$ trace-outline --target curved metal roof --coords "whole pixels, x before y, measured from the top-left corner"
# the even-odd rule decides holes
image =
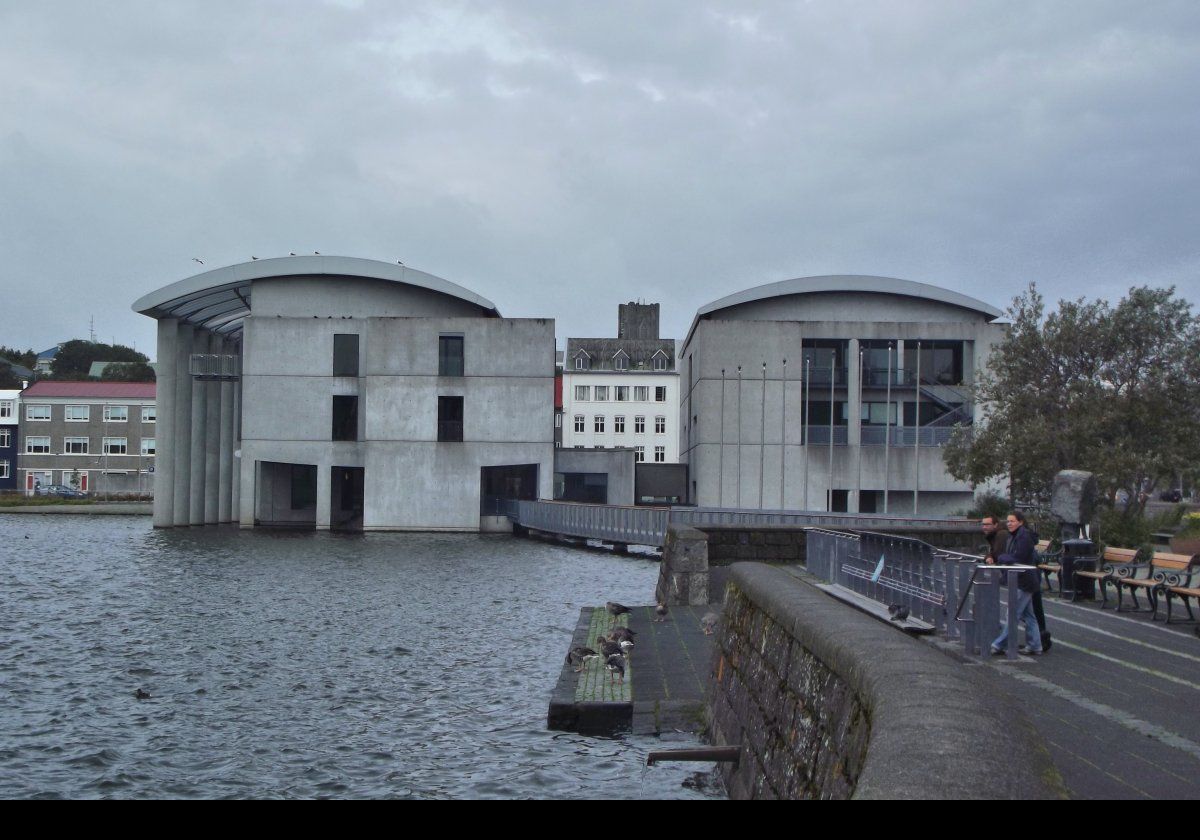
[[[452,282],[406,266],[353,257],[313,255],[260,259],[206,271],[169,285],[143,296],[132,305],[133,310],[157,319],[172,317],[189,324],[223,334],[234,334],[241,331],[243,318],[250,312],[250,287],[254,280],[295,276],[343,276],[374,279],[427,289],[477,305],[498,318],[500,314],[492,302]]]
[[[872,293],[904,296],[940,302],[959,307],[986,316],[989,321],[1002,316],[1004,312],[981,301],[954,291],[923,283],[896,278],[866,275],[825,275],[790,279],[747,289],[706,304],[698,310],[688,334],[689,341],[698,320],[718,311],[742,304],[784,296],[831,292]]]

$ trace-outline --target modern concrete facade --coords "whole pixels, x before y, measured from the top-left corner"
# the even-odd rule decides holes
[[[146,494],[152,492],[157,455],[156,383],[72,381],[39,381],[20,393],[20,447],[19,488],[30,495],[40,486],[65,485],[91,493]]]
[[[973,488],[948,476],[940,451],[954,425],[974,423],[981,409],[971,404],[967,387],[1004,330],[994,322],[1000,310],[950,290],[893,278],[839,275],[796,279],[750,289],[708,304],[697,312],[680,355],[682,392],[680,415],[681,449],[690,469],[691,501],[704,507],[942,514],[970,505]]]
[[[236,521],[244,527],[264,525],[381,530],[478,530],[485,501],[491,497],[549,498],[553,471],[554,325],[549,319],[503,319],[492,303],[455,284],[405,266],[345,257],[306,256],[254,261],[206,272],[142,297],[133,308],[159,320],[160,459],[172,468],[159,470],[155,510],[156,526]]]

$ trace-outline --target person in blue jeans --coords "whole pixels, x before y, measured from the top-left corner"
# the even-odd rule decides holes
[[[1039,656],[1044,653],[1036,615],[1033,608],[1033,598],[1040,586],[1034,555],[1037,539],[1027,526],[1024,512],[1012,511],[1006,516],[1006,527],[1010,536],[1006,549],[997,559],[999,565],[1021,565],[1030,567],[1019,574],[1017,601],[1016,607],[1018,620],[1025,624],[1026,644],[1019,649],[1022,655]],[[1009,627],[1005,624],[1000,635],[992,642],[991,651],[995,656],[1003,653],[1008,640]]]

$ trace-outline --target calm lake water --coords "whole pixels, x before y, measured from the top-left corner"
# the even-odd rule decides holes
[[[657,573],[656,562],[503,537],[470,535],[279,533],[221,528],[154,531],[148,517],[0,515],[0,797],[281,797],[546,798],[723,798],[708,765],[643,766],[647,750],[698,745],[695,737],[602,739],[546,731],[546,706],[581,607],[611,601],[650,603]]]

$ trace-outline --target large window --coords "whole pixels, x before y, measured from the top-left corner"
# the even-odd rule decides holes
[[[26,421],[49,421],[51,418],[51,409],[49,405],[26,405]]]
[[[640,463],[645,461],[645,446],[635,446],[635,462]]]
[[[128,406],[122,405],[105,405],[103,416],[105,422],[128,422]]]
[[[625,416],[616,416],[614,419],[614,433],[619,434],[624,434],[625,430]]]
[[[64,454],[88,454],[89,450],[89,437],[66,437],[64,443]]]
[[[12,434],[11,429],[3,428],[0,431],[0,448],[7,448],[12,445],[11,434]]]
[[[10,400],[0,401],[0,419],[12,418],[14,415],[14,401]]]
[[[659,354],[653,358],[653,369],[656,371],[665,371],[668,367],[668,361],[665,355]]]
[[[585,416],[581,414],[574,415],[574,431],[577,433],[582,433],[586,431],[585,422]]]
[[[609,389],[608,386],[595,386],[594,391],[594,400],[599,402],[608,401],[608,393]]]
[[[26,436],[26,447],[25,452],[28,454],[49,454],[51,444],[49,436]]]
[[[667,398],[667,386],[655,386],[655,402],[665,402]]]
[[[605,430],[605,417],[602,415],[596,415],[594,418],[594,433],[603,433]]]
[[[576,385],[574,391],[574,397],[575,401],[590,401],[591,387],[586,385]]]
[[[659,416],[655,418],[655,434],[666,434],[666,416]]]
[[[665,446],[656,446],[654,452],[654,461],[657,463],[661,463],[665,462]]]
[[[332,400],[332,416],[331,441],[356,441],[358,428],[358,396],[352,395],[335,395]]]
[[[360,337],[356,334],[335,334],[333,346],[333,376],[344,377],[359,377],[359,345]]]
[[[645,402],[649,400],[649,386],[634,386],[634,401]]]
[[[86,405],[67,405],[64,409],[64,419],[68,422],[88,422],[90,415],[90,407]]]
[[[156,452],[156,445],[155,438],[143,438],[141,441],[141,456],[155,456]]]
[[[461,442],[464,438],[464,398],[460,396],[438,396],[438,442]]]
[[[156,423],[156,406],[142,406],[141,411],[141,419],[143,423]]]
[[[439,376],[445,376],[460,377],[464,376],[464,337],[460,335],[441,335],[439,339]]]
[[[898,421],[897,403],[877,402],[863,402],[861,406],[861,422],[865,425],[895,425]]]
[[[123,455],[127,454],[128,446],[127,438],[123,437],[103,437],[103,454],[108,455]]]
[[[0,478],[10,478],[10,462],[6,460],[0,460]]]
[[[635,434],[644,434],[645,430],[645,416],[635,416],[634,421],[634,430]]]
[[[624,371],[628,370],[628,358],[623,354],[618,354],[613,360],[613,364],[614,370],[620,371]]]
[[[630,390],[629,386],[614,386],[614,392],[615,400],[619,402],[625,402],[629,401],[629,394]]]

